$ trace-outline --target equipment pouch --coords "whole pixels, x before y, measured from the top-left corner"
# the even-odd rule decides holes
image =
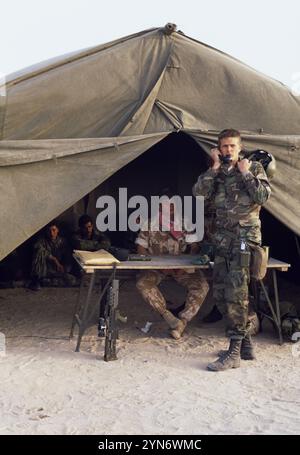
[[[240,256],[240,266],[243,267],[249,267],[250,265],[250,261],[251,253],[248,251],[241,251],[239,252]]]
[[[251,250],[250,276],[255,280],[261,280],[265,277],[267,270],[268,257],[268,253],[267,250],[260,246],[251,244],[250,246]]]

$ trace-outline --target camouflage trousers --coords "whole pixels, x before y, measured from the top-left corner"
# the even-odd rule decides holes
[[[36,254],[33,260],[32,269],[32,277],[38,278],[41,284],[46,287],[49,286],[59,287],[68,286],[75,286],[77,283],[76,277],[69,272],[71,267],[65,266],[66,270],[65,272],[58,272],[53,264],[42,254]]]
[[[145,301],[149,303],[152,307],[162,315],[166,309],[166,301],[158,287],[159,284],[165,279],[170,276],[178,283],[187,289],[187,295],[184,309],[179,313],[178,317],[187,321],[189,321],[197,314],[208,292],[209,287],[206,279],[200,269],[193,273],[188,273],[182,270],[169,272],[171,273],[167,275],[159,270],[153,270],[140,273],[136,284]]]
[[[239,249],[233,248],[230,252],[228,259],[220,255],[216,254],[214,263],[213,278],[213,294],[217,307],[222,314],[226,322],[226,335],[231,338],[238,339],[243,339],[249,329],[248,316],[249,299],[248,296],[248,288],[250,280],[249,267],[241,267]]]

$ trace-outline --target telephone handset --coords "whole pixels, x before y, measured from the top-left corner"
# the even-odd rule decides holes
[[[225,155],[225,156],[220,153],[219,154],[219,158],[222,164],[231,164],[229,163],[233,160],[232,159],[230,155]],[[242,161],[240,160],[243,159],[240,155],[238,158],[238,161]],[[219,148],[218,151],[220,152]],[[242,152],[243,151],[239,152],[242,153]]]
[[[225,155],[225,156],[221,154],[219,154],[219,158],[222,164],[230,164],[230,163],[232,159],[230,155]]]

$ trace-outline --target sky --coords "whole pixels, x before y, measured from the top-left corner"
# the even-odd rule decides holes
[[[168,22],[176,23],[185,34],[219,49],[237,58],[258,70],[284,83],[293,89],[300,91],[300,0],[254,0],[250,1],[226,0],[107,0],[0,0],[1,25],[0,30],[0,73],[5,75],[35,63],[76,50],[96,45],[149,28],[163,26]]]

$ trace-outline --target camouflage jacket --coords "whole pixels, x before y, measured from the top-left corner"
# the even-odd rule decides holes
[[[68,266],[71,262],[71,251],[66,241],[63,237],[59,236],[54,240],[52,240],[46,237],[42,237],[36,242],[34,246],[32,266],[32,275],[40,277],[46,277],[50,273],[56,273],[57,270],[56,266],[52,260],[50,260],[50,256],[54,257],[64,266]]]
[[[66,241],[63,237],[59,236],[54,240],[48,239],[47,237],[43,237],[38,239],[34,246],[34,254],[38,254],[47,259],[51,256],[56,257],[61,263],[65,263],[69,259],[70,255],[70,249]]]
[[[186,241],[187,233],[184,229],[182,232],[182,238],[176,239],[172,236],[170,232],[159,230],[150,230],[150,221],[146,221],[141,230],[135,242],[136,244],[141,246],[145,248],[152,255],[164,255],[168,254],[173,255],[177,255],[186,253],[187,248],[191,243]]]
[[[218,172],[210,168],[205,173],[201,174],[193,188],[193,193],[195,196],[202,195],[206,199],[211,200],[215,206],[216,213],[215,226],[216,231],[214,239],[218,242],[222,236],[222,232],[226,231],[228,236],[244,238],[257,243],[261,243],[261,237],[259,213],[262,205],[267,201],[270,195],[271,191],[268,179],[262,166],[259,162],[252,162],[249,172],[244,175],[240,172],[236,166],[229,170],[223,164]]]
[[[72,243],[74,248],[75,249],[87,251],[96,251],[102,249],[108,249],[110,246],[110,241],[107,236],[102,233],[97,232],[93,231],[92,237],[90,239],[84,238],[80,230],[73,235]]]

